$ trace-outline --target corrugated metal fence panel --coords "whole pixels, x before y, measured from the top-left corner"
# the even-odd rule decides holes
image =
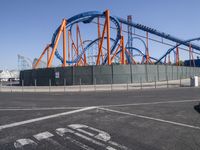
[[[94,80],[96,83],[97,84],[108,84],[112,83],[112,66],[94,66],[93,70],[94,72]]]
[[[141,79],[142,82],[147,82],[146,77],[146,72],[145,65],[132,65],[132,77],[133,83],[139,83]]]
[[[172,78],[173,80],[177,80],[178,78],[178,70],[177,66],[172,66]]]
[[[183,71],[182,67],[178,66],[177,67],[177,79],[178,79],[182,78],[183,74]]]
[[[73,67],[67,67],[63,68],[59,67],[57,68],[55,68],[54,71],[55,85],[65,85],[63,84],[69,85],[73,85]]]
[[[131,76],[130,65],[114,65],[112,66],[113,78],[113,82],[114,84],[125,83],[131,83]]]
[[[182,79],[183,78],[187,78],[187,67],[182,67],[183,73]]]
[[[148,82],[155,82],[153,81],[158,80],[157,74],[158,76],[157,70],[157,66],[155,65],[146,65],[147,69],[147,76]]]
[[[74,83],[75,85],[84,84],[93,84],[93,75],[92,66],[80,66],[78,67],[74,67],[74,76],[73,74],[74,79]]]
[[[35,73],[37,77],[36,80],[37,78],[37,83],[35,83],[39,86],[51,85],[49,84],[54,85],[55,85],[54,70],[54,68],[43,68],[45,69],[42,69],[32,70],[38,72],[36,73]],[[32,79],[34,80],[36,79]],[[33,82],[35,81],[31,81]]]
[[[164,66],[166,67],[166,77],[168,80],[172,80],[173,79],[172,76],[173,72],[172,71],[172,66],[168,65]]]
[[[166,79],[166,69],[164,65],[159,65],[157,66],[158,74],[158,80],[161,81],[167,80]]]
[[[181,66],[157,65],[113,65],[109,66],[105,65],[106,66],[96,66],[74,67],[68,67],[64,68],[60,67],[54,68],[47,68],[32,70],[25,70],[20,72],[20,81],[21,85],[23,80],[25,86],[31,86],[35,85],[35,80],[37,80],[36,83],[39,86],[49,86],[49,80],[51,80],[51,85],[64,85],[64,78],[67,86],[68,85],[91,84],[108,84],[115,83],[113,84],[122,83],[129,83],[134,82],[132,83],[147,82],[152,82],[156,80],[162,81],[167,79],[165,78],[168,77],[168,80],[175,80],[180,78],[185,79],[183,78],[188,78],[195,75],[200,75],[200,68],[188,67]]]

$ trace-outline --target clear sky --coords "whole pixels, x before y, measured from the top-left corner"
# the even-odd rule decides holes
[[[157,29],[183,39],[187,39],[200,36],[200,21],[199,17],[200,13],[200,0],[1,0],[0,3],[0,69],[17,69],[17,54],[20,54],[29,58],[32,59],[39,56],[46,45],[51,39],[53,33],[58,26],[63,18],[68,18],[79,13],[92,10],[103,11],[106,9],[110,9],[112,15],[118,16],[124,18],[128,15],[133,15],[134,21]]]

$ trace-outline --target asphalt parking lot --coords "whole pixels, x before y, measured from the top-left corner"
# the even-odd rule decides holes
[[[73,150],[78,150],[82,149],[89,150],[101,150],[105,149],[110,150],[161,150],[196,150],[200,149],[200,114],[196,107],[200,101],[200,88],[174,88],[166,89],[162,89],[154,89],[117,92],[110,92],[60,93],[0,93],[0,149],[3,150],[30,150],[35,149],[62,150],[66,149]]]

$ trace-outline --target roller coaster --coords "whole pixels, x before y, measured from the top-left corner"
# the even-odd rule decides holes
[[[50,44],[46,46],[38,60],[32,68],[37,69],[39,65],[45,54],[47,57],[47,68],[51,68],[55,56],[59,60],[62,67],[73,66],[103,65],[110,65],[114,63],[119,64],[171,64],[172,55],[173,57],[174,65],[180,66],[180,51],[186,51],[189,55],[189,60],[194,61],[194,55],[200,55],[200,47],[191,41],[199,41],[200,37],[184,40],[178,38],[152,28],[139,24],[133,22],[129,15],[128,20],[117,17],[110,15],[110,11],[107,10],[104,12],[93,11],[81,13],[72,17],[68,19],[63,19],[61,25],[57,28],[53,34]],[[160,57],[154,57],[150,55],[149,48],[149,41],[151,41],[166,45],[168,46]],[[81,27],[87,25],[87,31],[82,37],[81,31]],[[141,35],[131,31],[132,29],[136,29],[145,33],[145,35]],[[133,45],[133,41],[140,42],[143,48],[137,46],[137,44]],[[160,38],[161,40],[154,39],[149,37],[149,34],[153,35]],[[172,42],[170,43],[164,42],[163,39]],[[123,28],[127,27],[128,31]],[[93,27],[89,27],[90,24]],[[88,32],[91,30],[91,33]]]

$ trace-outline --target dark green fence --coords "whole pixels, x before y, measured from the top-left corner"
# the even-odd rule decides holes
[[[174,80],[188,78],[195,75],[200,76],[200,68],[194,67],[175,66],[167,65],[114,65],[108,66],[95,66],[73,67],[68,67],[64,68],[60,67],[54,68],[48,68],[32,70],[25,70],[20,72],[20,83],[26,86],[32,86],[37,85],[37,86],[60,85],[77,85],[81,84],[83,85],[98,84],[110,84],[131,83],[148,82],[170,80]]]

